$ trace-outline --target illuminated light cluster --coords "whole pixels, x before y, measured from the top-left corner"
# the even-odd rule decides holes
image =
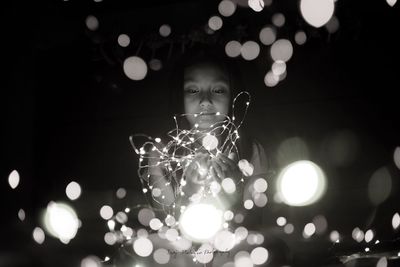
[[[120,34],[117,39],[118,44],[122,47],[126,47],[129,46],[130,42],[130,37],[126,34]]]
[[[137,81],[142,80],[146,77],[148,69],[147,66],[146,62],[141,58],[136,56],[133,56],[126,58],[123,63],[123,70],[125,74],[129,79]]]
[[[384,167],[383,167],[374,172],[369,181],[368,188],[368,192],[369,198],[372,204],[377,205],[381,204],[382,203],[390,196],[392,189],[392,178],[390,173],[388,169]]]
[[[303,31],[298,31],[295,33],[295,37],[294,37],[296,44],[301,45],[305,44],[305,43],[307,40],[307,36],[305,32]]]
[[[8,182],[11,188],[14,189],[18,186],[20,181],[20,177],[18,171],[14,170],[9,174],[8,181]]]
[[[218,16],[212,16],[208,21],[208,25],[210,29],[213,29],[211,30],[216,31],[222,28],[223,24],[223,23],[222,19]]]
[[[229,0],[224,0],[219,3],[218,8],[219,13],[223,16],[226,17],[232,16],[236,10],[236,4],[233,2]]]
[[[279,175],[277,185],[277,189],[283,201],[287,204],[293,206],[302,206],[309,205],[317,201],[324,193],[326,189],[326,181],[325,176],[320,168],[314,163],[310,161],[297,161],[285,167]]]
[[[164,24],[160,26],[159,31],[160,35],[163,37],[167,37],[171,34],[171,30],[172,31],[170,26],[168,24]]]
[[[232,40],[233,41],[229,41],[225,46],[225,52],[227,55],[228,56],[232,58],[237,57],[241,54],[241,49],[242,45],[238,41]]]
[[[334,12],[334,0],[301,0],[300,5],[300,10],[303,17],[306,22],[312,26],[318,28],[324,25],[329,21],[332,16]]]
[[[257,42],[251,41],[246,41],[241,47],[240,53],[244,59],[249,61],[253,60],[257,58],[260,52],[260,47]]]
[[[147,238],[143,237],[139,237],[134,241],[133,246],[134,252],[139,256],[143,257],[147,257],[152,253],[153,249],[153,243]]]
[[[272,16],[272,23],[277,27],[282,27],[285,23],[285,16],[281,13],[277,13]]]
[[[75,200],[79,198],[81,194],[81,187],[78,183],[73,181],[68,184],[66,188],[66,193],[67,197],[71,200]]]
[[[263,10],[264,9],[264,5],[265,5],[263,0],[248,0],[248,4],[250,8],[254,10],[255,12],[259,12]]]

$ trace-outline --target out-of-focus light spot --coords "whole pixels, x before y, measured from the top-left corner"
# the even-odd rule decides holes
[[[307,37],[304,31],[298,31],[297,33],[296,31],[295,37],[295,41],[298,45],[302,45],[307,41]]]
[[[8,180],[9,184],[12,189],[15,189],[18,185],[20,181],[20,177],[18,172],[15,170],[13,170],[9,175]]]
[[[214,195],[218,194],[221,190],[221,185],[216,181],[214,181],[210,183],[210,190]]]
[[[125,229],[122,229],[121,227],[121,229],[123,236],[125,236],[127,238],[132,238],[133,234],[134,236],[134,231],[133,229],[129,227],[125,227]]]
[[[364,240],[364,232],[360,229],[357,227],[353,229],[352,234],[352,238],[358,242],[360,243],[361,242]]]
[[[241,53],[241,46],[242,46],[238,41],[232,40],[233,41],[229,41],[225,46],[225,51],[227,55],[228,56],[234,58],[234,57],[238,57]]]
[[[244,219],[244,215],[240,213],[239,213],[235,215],[234,220],[237,224],[238,224],[242,223]]]
[[[171,28],[168,24],[164,24],[160,26],[159,31],[160,35],[164,37],[168,37],[171,33]]]
[[[200,263],[205,264],[209,263],[213,259],[213,255],[212,250],[213,252],[213,248],[210,244],[206,243],[206,244],[201,245],[199,249],[196,252],[195,259]]]
[[[400,147],[396,147],[396,148],[393,155],[394,162],[398,169],[399,168],[400,170]]]
[[[161,190],[158,188],[156,187],[152,189],[152,195],[155,197],[160,197],[161,195]]]
[[[309,157],[309,149],[307,145],[301,138],[297,137],[292,137],[285,140],[278,146],[277,153],[277,161],[279,165],[279,166],[283,166],[288,165],[288,164],[299,160],[308,159]]]
[[[294,228],[293,224],[289,224],[291,223],[287,224],[284,226],[284,231],[286,234],[290,234],[293,233],[294,229]]]
[[[397,0],[387,0],[385,1],[389,4],[388,5],[392,7],[396,4]]]
[[[335,230],[330,233],[330,238],[331,242],[336,242],[340,239],[340,235],[338,231]]]
[[[374,172],[369,181],[368,188],[368,190],[369,198],[372,204],[377,205],[378,205],[384,202],[389,196],[392,190],[392,178],[387,168],[383,167]]]
[[[272,71],[268,71],[264,78],[264,82],[267,87],[273,87],[277,85],[279,81],[279,77],[275,75]]]
[[[385,257],[381,257],[378,261],[376,265],[376,267],[387,267],[387,258]]]
[[[254,170],[254,166],[246,160],[245,159],[241,159],[238,163],[238,166],[242,173],[246,176],[250,176],[252,175]]]
[[[63,243],[68,243],[68,241],[74,238],[76,234],[79,227],[79,221],[75,212],[71,207],[65,204],[52,202],[48,204],[44,218],[44,222],[46,229],[49,233],[55,237],[59,238]]]
[[[235,192],[236,190],[236,186],[234,182],[231,178],[226,178],[222,181],[221,185],[225,192],[229,194],[231,194]]]
[[[246,251],[240,251],[235,255],[234,260],[235,267],[253,267],[253,262],[251,258],[250,259],[250,254]]]
[[[265,45],[270,45],[274,43],[276,39],[276,32],[273,27],[267,26],[260,31],[259,36],[260,41]]]
[[[110,231],[114,231],[115,227],[116,224],[114,220],[108,220],[107,223],[107,225],[110,230]]]
[[[166,232],[166,239],[170,241],[176,241],[179,235],[178,231],[175,229],[168,229]]]
[[[126,214],[123,212],[121,211],[116,214],[116,219],[119,223],[124,224],[127,222],[128,218]]]
[[[272,71],[274,75],[279,76],[283,74],[286,70],[286,63],[284,61],[280,60],[278,60],[273,63],[271,67],[271,71]]]
[[[75,200],[79,198],[81,194],[81,187],[77,182],[73,181],[69,183],[66,188],[66,193],[67,197],[71,200]]]
[[[332,17],[327,23],[325,26],[326,30],[330,33],[332,34],[336,32],[339,28],[340,24],[338,18],[336,16],[332,16]]]
[[[278,226],[282,226],[286,225],[287,221],[288,220],[284,217],[278,217],[276,221],[276,222]]]
[[[245,201],[244,204],[245,209],[248,209],[249,210],[253,208],[254,204],[255,203],[251,200],[249,199]]]
[[[203,147],[209,151],[216,149],[218,145],[218,140],[214,135],[208,134],[203,138],[202,143]]]
[[[397,230],[396,229],[400,226],[400,217],[399,213],[395,213],[392,218],[392,225],[393,229]]]
[[[111,232],[107,232],[104,236],[104,240],[106,244],[111,246],[115,244],[117,240],[117,237],[115,233]]]
[[[154,58],[149,61],[149,68],[155,71],[157,71],[161,70],[163,65],[162,64],[161,60],[157,59],[154,59]]]
[[[134,241],[133,248],[136,254],[142,257],[146,257],[150,255],[152,253],[153,249],[153,245],[151,241],[147,238],[146,238],[140,237],[142,238],[139,238]]]
[[[25,213],[26,212],[22,209],[19,209],[18,214],[18,218],[22,221],[24,221],[26,216]]]
[[[108,220],[112,217],[114,212],[113,213],[113,209],[110,206],[106,205],[104,205],[100,210],[100,215],[104,220]]]
[[[101,261],[98,257],[94,256],[88,256],[83,259],[82,259],[80,267],[102,267],[102,265]]]
[[[116,194],[117,198],[122,199],[126,196],[126,190],[123,188],[119,188],[116,192]]]
[[[175,225],[176,221],[174,217],[175,216],[167,215],[166,219],[165,217],[165,222],[167,226],[171,226]]]
[[[285,16],[281,13],[277,13],[272,16],[272,23],[277,27],[282,27],[285,23]]]
[[[236,4],[233,2],[229,0],[224,0],[222,1],[221,1],[218,7],[219,12],[222,16],[227,17],[233,15],[236,10]]]
[[[117,39],[118,44],[122,47],[127,47],[130,43],[130,37],[126,34],[120,34]]]
[[[263,10],[264,6],[264,1],[262,0],[248,0],[248,4],[250,8],[257,12],[259,12]]]
[[[228,210],[226,211],[225,211],[224,215],[224,219],[227,221],[229,221],[233,219],[234,215],[234,213],[232,211]]]
[[[313,220],[313,222],[316,228],[316,232],[317,234],[321,234],[325,232],[326,231],[328,227],[328,223],[326,219],[323,215],[317,215]]]
[[[139,229],[137,232],[137,237],[140,238],[146,238],[148,237],[148,233],[146,229]],[[168,229],[167,227],[166,229]]]
[[[44,242],[45,238],[45,234],[43,230],[39,227],[35,227],[37,228],[34,228],[33,233],[33,238],[36,243],[41,244]]]
[[[86,21],[85,22],[88,29],[93,31],[97,30],[99,26],[99,22],[97,18],[95,16],[91,15],[89,15],[86,19]]]
[[[254,248],[250,254],[250,257],[253,263],[253,264],[260,265],[264,264],[268,259],[269,254],[267,249],[266,249],[262,247],[256,247],[258,248]]]
[[[294,206],[302,206],[309,205],[315,202],[324,194],[326,187],[326,183],[324,174],[318,165],[310,161],[297,161],[285,167],[279,175],[277,184],[277,188],[281,195],[284,202],[289,205]]]
[[[290,41],[286,39],[279,39],[272,44],[270,51],[271,56],[274,61],[282,60],[282,61],[286,62],[292,57],[293,53],[293,47]]]
[[[254,59],[257,58],[260,52],[260,47],[257,42],[251,41],[246,41],[241,47],[241,54],[244,59],[249,61]]]
[[[303,17],[306,22],[312,26],[318,28],[322,26],[328,22],[332,16],[334,12],[334,0],[301,0],[300,5],[300,10]]]
[[[200,203],[198,204],[192,204],[187,207],[181,215],[179,221],[179,226],[181,231],[189,240],[198,241],[204,241],[208,240],[214,236],[221,229],[223,222],[223,215],[221,211],[211,204]]]
[[[262,193],[257,193],[253,196],[254,204],[258,207],[262,207],[266,206],[267,202],[268,202],[268,198],[267,198],[266,194]]]
[[[369,252],[371,250],[367,247],[363,250],[365,250],[365,252]]]
[[[161,221],[157,218],[153,218],[152,220],[151,218],[149,225],[152,230],[157,230],[161,229],[161,228],[163,225]]]
[[[305,237],[309,237],[313,235],[315,233],[316,229],[315,225],[313,223],[309,223],[305,225],[304,229],[304,233]]]
[[[235,236],[237,240],[241,241],[246,239],[248,235],[248,231],[245,227],[241,226],[239,227],[235,230]]]
[[[159,248],[153,253],[153,257],[155,261],[159,264],[165,264],[169,262],[170,258],[170,256],[167,250],[163,248]]]
[[[222,27],[223,23],[222,19],[218,16],[213,16],[209,19],[208,24],[209,28],[215,31],[219,30]]]
[[[141,80],[145,78],[147,74],[147,66],[145,62],[142,58],[136,56],[132,56],[125,59],[123,65],[123,69],[125,74],[129,79],[134,80]]]
[[[352,131],[346,130],[342,130],[335,133],[331,136],[326,139],[324,146],[325,146],[324,150],[330,162],[336,166],[344,167],[349,165],[354,162],[357,157],[359,150],[360,145],[357,137]]]
[[[235,243],[235,234],[227,230],[223,230],[223,231],[218,232],[214,240],[214,247],[219,251],[225,252],[229,251],[234,247]]]
[[[367,231],[366,232],[364,238],[365,242],[368,243],[373,240],[374,236],[374,234],[372,230],[370,229]]]
[[[266,191],[268,187],[268,185],[265,179],[261,178],[259,178],[254,182],[253,186],[256,192],[262,193]]]

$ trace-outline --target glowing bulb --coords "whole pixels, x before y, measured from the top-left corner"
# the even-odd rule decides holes
[[[203,139],[202,142],[203,147],[210,151],[216,149],[218,145],[218,140],[215,136],[207,134]]]
[[[71,200],[75,200],[79,198],[81,194],[81,189],[80,185],[76,182],[73,181],[68,184],[66,188],[66,193],[67,197]]]
[[[142,58],[136,56],[132,56],[125,59],[123,65],[123,69],[126,76],[132,80],[140,80],[144,79],[147,74],[147,66],[145,62]]]
[[[262,247],[258,247],[253,249],[250,255],[250,257],[253,263],[257,265],[261,265],[265,263],[267,260],[269,255],[268,250]]]
[[[314,27],[318,28],[322,26],[328,22],[332,16],[334,12],[334,0],[301,0],[300,5],[300,10],[303,17],[307,23]]]
[[[69,240],[74,238],[76,234],[79,227],[79,221],[75,212],[71,207],[65,204],[59,203],[51,202],[47,207],[44,219],[44,222],[46,229],[50,234],[64,242],[68,242]]]
[[[20,179],[19,173],[15,170],[13,170],[10,174],[8,178],[8,181],[11,188],[14,189],[18,186]]]
[[[134,241],[133,248],[136,254],[142,257],[146,257],[150,255],[152,253],[153,249],[153,245],[151,241],[147,238],[141,237]]]

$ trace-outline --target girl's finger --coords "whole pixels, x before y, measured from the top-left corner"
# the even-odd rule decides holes
[[[217,164],[216,160],[212,159],[214,160],[211,160],[211,164],[213,168],[211,169],[214,169],[217,174],[217,175],[219,178],[221,180],[225,178],[224,175],[223,171],[220,165],[218,164]]]

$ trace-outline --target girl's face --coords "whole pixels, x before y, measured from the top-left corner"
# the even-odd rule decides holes
[[[216,123],[224,120],[229,111],[231,95],[231,91],[228,74],[219,67],[211,63],[200,63],[186,68],[184,72],[184,83],[183,87],[184,93],[184,112],[189,115],[186,116],[192,128],[197,124],[199,129],[207,129]],[[215,115],[218,111],[220,115]],[[198,114],[198,116],[194,116],[194,114]]]

